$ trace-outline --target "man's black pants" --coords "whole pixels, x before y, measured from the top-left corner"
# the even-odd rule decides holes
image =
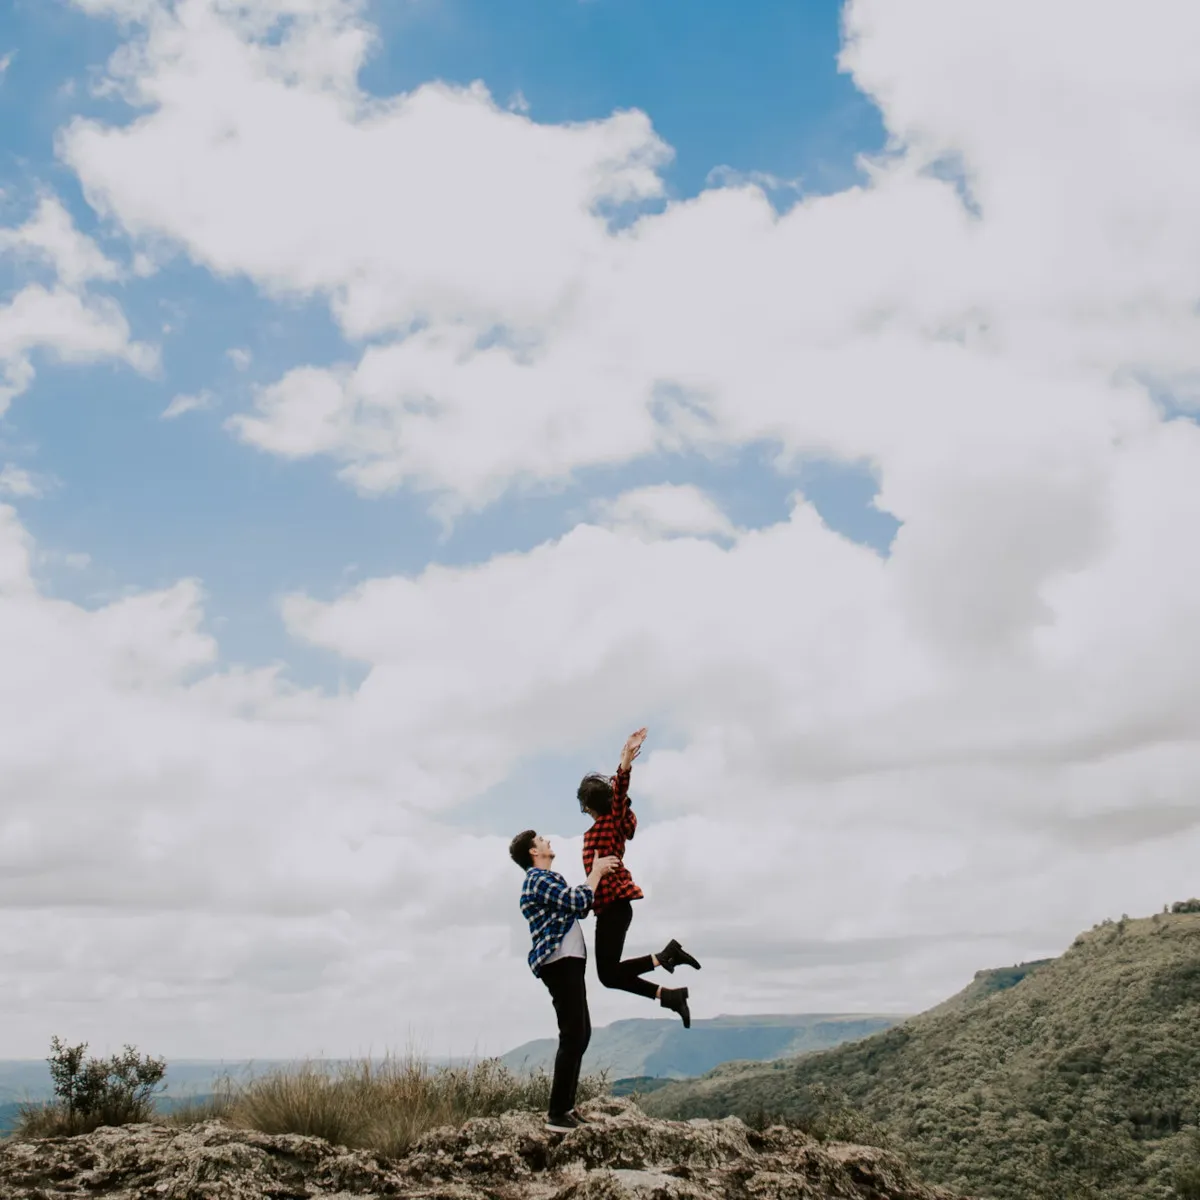
[[[623,990],[652,999],[657,998],[657,986],[639,977],[655,969],[651,956],[647,955],[621,961],[625,940],[632,918],[632,903],[628,900],[619,900],[607,905],[596,914],[595,951],[597,971],[601,983],[608,988]]]
[[[549,1109],[550,1116],[561,1116],[574,1109],[582,1059],[590,1040],[591,1026],[586,994],[585,973],[586,959],[568,956],[541,967],[540,977],[550,992],[558,1021],[559,1037]]]

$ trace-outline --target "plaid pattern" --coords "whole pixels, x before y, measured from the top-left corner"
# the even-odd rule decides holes
[[[623,858],[626,842],[633,839],[637,826],[637,818],[630,806],[628,790],[632,769],[619,767],[613,778],[613,802],[610,814],[596,819],[594,825],[584,834],[583,851],[584,869],[589,875],[596,857],[613,856]],[[643,895],[623,863],[598,882],[593,909],[598,913],[615,901],[641,899]]]
[[[536,976],[544,962],[561,944],[573,920],[586,916],[593,903],[593,891],[585,884],[570,888],[562,876],[550,870],[533,867],[527,871],[520,899],[521,912],[529,924],[533,945],[528,957],[529,966]]]

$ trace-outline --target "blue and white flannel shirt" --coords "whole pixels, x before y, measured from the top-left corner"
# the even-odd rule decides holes
[[[534,975],[539,975],[541,966],[560,946],[573,920],[584,917],[591,909],[594,898],[592,890],[586,883],[571,888],[560,874],[543,868],[532,867],[527,871],[520,899],[521,912],[529,924],[533,945],[527,960]]]

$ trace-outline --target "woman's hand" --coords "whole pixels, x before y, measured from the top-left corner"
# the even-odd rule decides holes
[[[622,769],[627,770],[631,767],[633,761],[639,754],[643,743],[647,735],[647,729],[643,727],[630,735],[623,748],[620,764]]]

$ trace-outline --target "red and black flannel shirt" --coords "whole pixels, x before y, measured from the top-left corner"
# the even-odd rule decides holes
[[[606,816],[598,817],[592,827],[584,834],[583,849],[584,872],[590,874],[595,857],[615,856],[623,859],[626,842],[634,837],[637,825],[637,818],[630,806],[628,791],[631,773],[629,768],[619,768],[613,779],[613,800],[611,812]],[[615,901],[641,899],[643,895],[623,863],[600,880],[595,892],[593,911],[598,913]]]

